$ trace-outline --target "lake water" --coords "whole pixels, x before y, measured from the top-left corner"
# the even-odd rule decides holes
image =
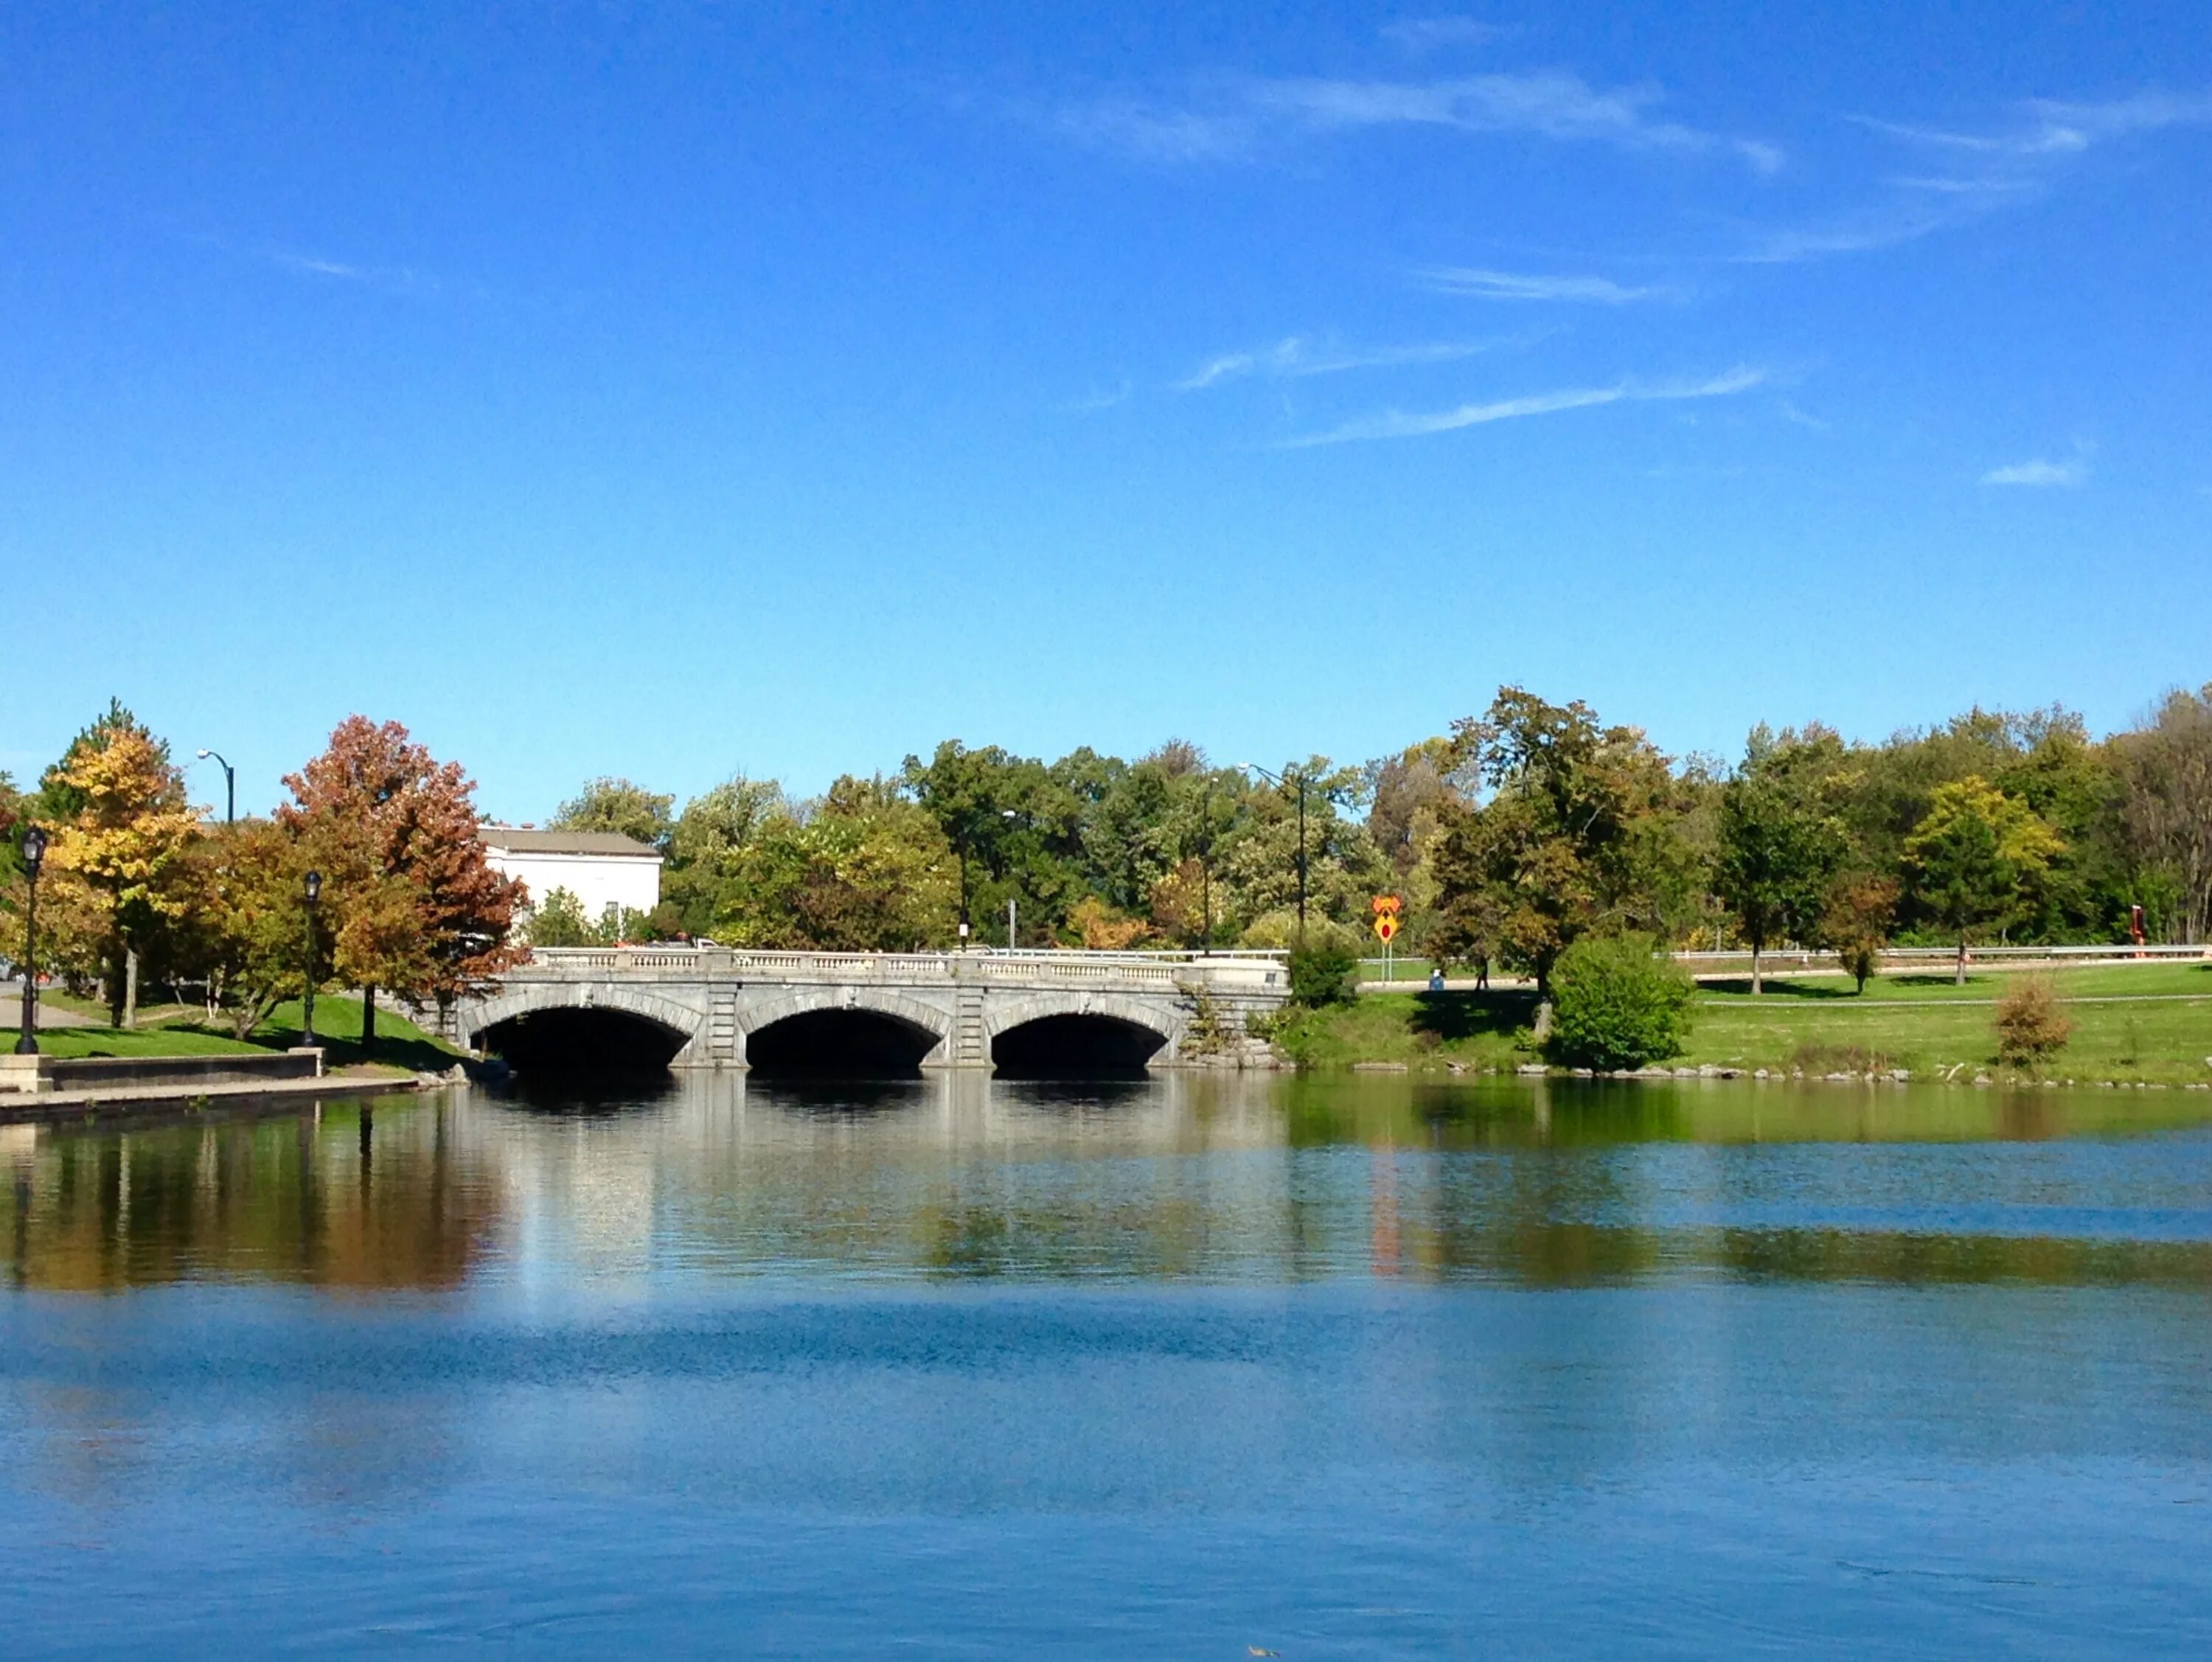
[[[951,1079],[879,1090],[790,1093],[725,1075],[583,1100],[462,1090],[303,1115],[1,1133],[0,1629],[9,1656],[375,1654],[457,1647],[516,1655],[1308,1658],[1529,1655],[2207,1654],[2212,1648],[2212,1107],[2204,1093],[1668,1084],[1181,1079],[1085,1091]]]

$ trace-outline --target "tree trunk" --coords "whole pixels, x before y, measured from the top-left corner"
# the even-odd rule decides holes
[[[139,959],[134,949],[126,947],[125,952],[124,1002],[121,1025],[127,1029],[135,1029],[137,1012]]]
[[[361,1047],[362,1057],[365,1061],[373,1055],[375,1043],[375,988],[372,985],[363,987]]]
[[[112,1027],[121,1028],[125,999],[125,968],[121,953],[118,953],[107,960],[103,989]]]
[[[1753,995],[1760,995],[1763,991],[1761,968],[1761,949],[1759,942],[1754,941],[1752,946],[1751,964],[1751,991]]]
[[[1954,984],[1964,987],[1967,979],[1967,946],[1966,935],[1963,931],[1960,937],[1955,965]]]

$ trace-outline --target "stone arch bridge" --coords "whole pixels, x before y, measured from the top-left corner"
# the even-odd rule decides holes
[[[1290,995],[1287,965],[1279,953],[1156,954],[1037,951],[898,954],[750,952],[713,947],[540,948],[481,995],[457,1002],[444,1017],[445,1037],[470,1047],[498,1050],[558,1038],[571,1060],[594,1060],[595,1046],[642,1044],[672,1068],[778,1067],[822,1072],[855,1060],[872,1067],[1060,1071],[1091,1062],[1115,1069],[1170,1066],[1245,1050],[1247,1018],[1280,1008]]]

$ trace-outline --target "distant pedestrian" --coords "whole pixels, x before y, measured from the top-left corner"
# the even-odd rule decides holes
[[[1441,966],[1433,966],[1428,983],[1429,991],[1438,992],[1444,990],[1445,983],[1444,976]]]
[[[1488,960],[1486,955],[1478,961],[1476,989],[1480,991],[1488,991]]]

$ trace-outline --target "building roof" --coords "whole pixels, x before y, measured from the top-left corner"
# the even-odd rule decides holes
[[[559,855],[661,860],[659,852],[649,845],[619,833],[562,830],[543,830],[485,825],[479,831],[486,849],[512,855]]]

